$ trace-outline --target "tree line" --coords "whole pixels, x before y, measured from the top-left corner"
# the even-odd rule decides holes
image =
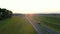
[[[3,19],[12,17],[12,13],[13,15],[12,11],[8,10],[4,8],[2,8],[4,9],[0,8],[0,20]]]

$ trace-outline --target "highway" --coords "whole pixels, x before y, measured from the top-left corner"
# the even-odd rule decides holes
[[[33,19],[33,16],[30,16],[30,15],[25,15],[26,18],[33,27],[37,31],[38,34],[60,34],[59,32],[57,32],[49,28],[49,27],[47,27],[46,25],[40,23],[40,24],[38,24],[40,22]],[[44,28],[46,31],[42,30],[41,28]],[[46,32],[46,31],[48,31]],[[48,33],[47,32],[48,32]]]
[[[32,18],[32,17],[27,16],[29,15],[25,15],[26,18],[33,27],[37,32],[39,34],[45,34],[45,32],[41,30],[40,30],[39,26],[38,28],[35,22]]]

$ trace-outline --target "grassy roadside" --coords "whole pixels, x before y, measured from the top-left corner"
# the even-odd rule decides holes
[[[60,25],[60,18],[57,17],[59,16],[55,17],[49,17],[45,16],[43,17],[42,15],[42,19],[45,21],[47,21],[54,24]]]
[[[37,34],[37,33],[34,29],[30,23],[29,25],[29,22],[22,16],[13,16],[12,18],[1,21],[0,22],[0,34]]]

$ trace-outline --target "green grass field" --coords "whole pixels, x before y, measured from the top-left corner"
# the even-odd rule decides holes
[[[26,20],[27,19],[22,16],[12,16],[14,17],[10,18],[0,21],[0,34],[37,34],[37,33],[30,23]]]
[[[49,28],[54,30],[60,32],[60,18],[58,16],[54,17],[50,16],[52,17],[45,16],[41,16],[37,18],[34,18],[38,21],[40,21],[40,23],[41,23],[49,27]]]

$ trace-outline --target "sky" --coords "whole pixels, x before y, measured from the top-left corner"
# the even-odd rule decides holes
[[[5,8],[12,11],[14,13],[21,13],[25,14],[34,13],[60,13],[60,0],[0,0],[0,8]]]

